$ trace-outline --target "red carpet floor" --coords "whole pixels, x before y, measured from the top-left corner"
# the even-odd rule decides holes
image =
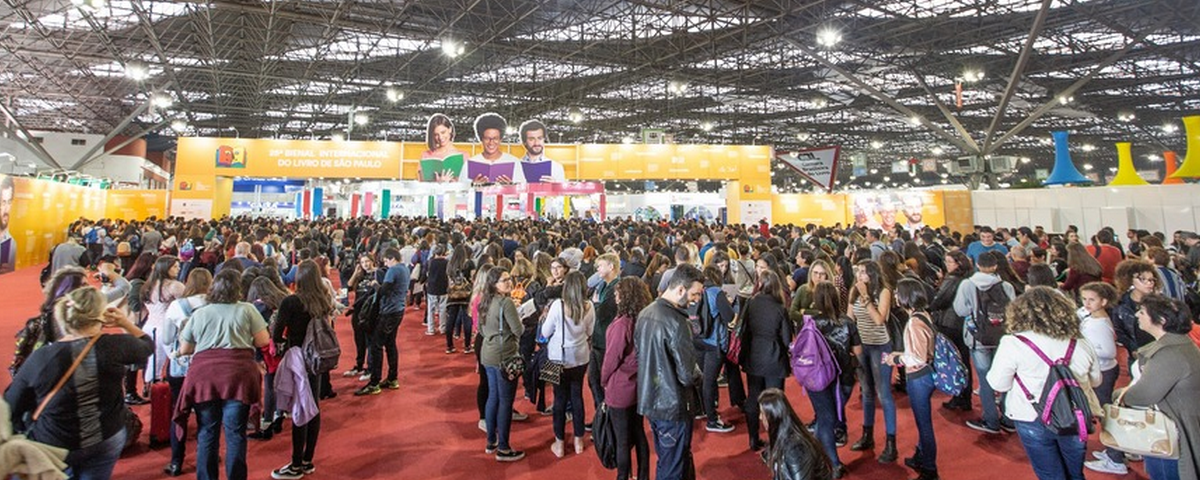
[[[485,436],[477,427],[475,400],[476,377],[472,355],[444,354],[444,337],[425,337],[419,311],[408,314],[399,333],[401,389],[363,398],[350,395],[360,384],[335,372],[333,383],[339,397],[322,403],[323,425],[315,461],[318,470],[311,478],[344,479],[443,479],[465,480],[492,479],[613,479],[616,472],[603,469],[591,451],[557,460],[548,448],[553,439],[550,417],[532,416],[529,422],[514,423],[512,445],[527,452],[526,460],[503,465],[484,453]],[[985,479],[1023,480],[1035,478],[1016,435],[985,436],[968,429],[961,423],[972,416],[936,408],[945,397],[935,396],[935,420],[942,478],[954,480]],[[770,479],[770,474],[748,447],[743,415],[730,407],[722,391],[722,416],[738,428],[733,433],[715,434],[704,431],[700,422],[693,442],[699,479]],[[36,311],[42,297],[37,285],[39,267],[23,269],[0,277],[0,332],[10,336]],[[161,470],[169,460],[169,448],[148,449],[144,432],[139,444],[118,463],[114,479],[131,480],[166,478]],[[290,461],[290,426],[270,441],[251,441],[248,454],[251,478],[268,479],[270,471]],[[843,447],[838,453],[849,468],[851,479],[908,479],[916,476],[899,462],[883,466],[875,461],[875,452],[852,452]],[[906,398],[901,395],[898,399],[898,442],[902,456],[911,455],[916,443],[916,432]],[[811,406],[793,381],[786,386],[794,407],[807,420],[812,419]],[[347,321],[337,326],[344,343],[343,370],[353,363],[352,339]],[[852,440],[857,436],[862,416],[856,393],[847,410]],[[1146,478],[1140,464],[1133,464],[1139,472],[1120,477],[1087,471],[1088,478]],[[194,478],[194,441],[189,446],[184,478]],[[0,342],[0,358],[7,364],[14,346],[10,340]],[[528,402],[518,398],[517,409],[527,413],[535,410]],[[148,424],[148,406],[134,407]],[[0,373],[0,386],[6,387],[12,378]],[[883,433],[876,431],[876,441],[882,445]],[[1098,442],[1093,439],[1090,450],[1098,448]],[[882,428],[882,414],[877,422]]]

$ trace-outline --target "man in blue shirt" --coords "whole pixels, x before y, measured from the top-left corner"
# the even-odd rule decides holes
[[[971,243],[967,248],[966,253],[971,259],[973,263],[977,265],[981,254],[991,251],[998,251],[1006,255],[1008,254],[1008,248],[1002,244],[995,241],[995,232],[989,227],[985,226],[980,228],[979,233],[979,240]]]
[[[356,396],[381,394],[381,388],[399,389],[398,376],[398,350],[396,342],[397,332],[404,314],[405,302],[410,282],[410,270],[402,260],[398,248],[387,248],[384,252],[384,263],[387,268],[383,283],[378,289],[381,297],[379,315],[371,334],[369,345],[369,367],[370,379],[368,384],[355,392]],[[383,357],[386,352],[387,357],[388,375],[386,381],[382,381]]]

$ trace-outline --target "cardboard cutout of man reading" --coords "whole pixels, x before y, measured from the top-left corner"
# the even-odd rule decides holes
[[[547,135],[547,130],[544,124],[537,120],[528,120],[519,127],[521,139],[527,153],[521,160],[521,172],[525,181],[532,183],[561,183],[566,181],[565,172],[562,164],[545,156],[545,146]]]
[[[423,181],[440,182],[455,182],[459,180],[465,161],[466,154],[455,147],[453,143],[455,135],[454,126],[448,116],[440,113],[431,116],[428,121],[426,142],[428,150],[422,153],[420,164],[419,178]]]
[[[0,273],[7,273],[15,270],[16,243],[10,232],[10,216],[15,194],[15,184],[13,178],[7,175],[0,175]]]
[[[515,168],[521,161],[514,156],[501,150],[503,143],[503,135],[507,128],[507,123],[504,118],[495,113],[485,113],[477,118],[474,125],[477,138],[480,142],[483,150],[480,154],[474,156],[467,162],[466,173],[463,180],[474,185],[481,185],[494,183],[507,184],[525,182],[521,169]]]

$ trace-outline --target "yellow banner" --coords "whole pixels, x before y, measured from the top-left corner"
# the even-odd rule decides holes
[[[841,194],[818,195],[804,194],[781,194],[772,196],[772,220],[774,224],[790,224],[803,226],[810,223],[823,226],[833,226],[839,223],[846,226],[846,196]]]
[[[167,202],[168,192],[164,190],[108,190],[104,216],[111,219],[144,220],[152,216],[161,219],[167,217]]]
[[[188,174],[226,176],[306,178],[314,177],[393,179],[402,175],[402,146],[399,142],[318,141],[296,140],[211,138],[184,137],[179,139],[175,174]]]
[[[80,218],[97,219],[104,217],[107,191],[93,188],[28,178],[14,178],[14,196],[9,215],[8,230],[12,237],[9,247],[15,251],[16,267],[21,268],[47,262],[51,249],[65,239],[67,229],[71,222]]]

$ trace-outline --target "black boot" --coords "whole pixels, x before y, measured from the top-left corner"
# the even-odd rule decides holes
[[[850,450],[853,451],[863,451],[873,449],[875,445],[873,439],[873,427],[867,426],[863,426],[863,434],[861,438],[851,445]]]
[[[884,450],[880,454],[878,458],[878,462],[883,463],[890,463],[896,461],[898,455],[895,442],[895,435],[887,435],[885,446]]]
[[[936,469],[932,470],[926,469],[921,469],[918,476],[915,480],[940,480]]]

